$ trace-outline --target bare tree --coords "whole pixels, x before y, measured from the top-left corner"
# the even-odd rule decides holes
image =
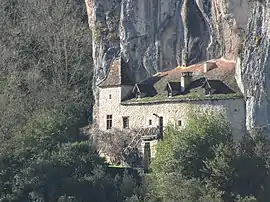
[[[124,152],[126,148],[128,148],[134,139],[135,136],[138,135],[138,131],[136,130],[121,131],[116,129],[111,130],[113,131],[107,132],[101,131],[97,129],[93,129],[91,132],[94,141],[97,146],[100,153],[102,155],[106,158],[109,163],[116,164],[124,163],[127,164],[134,166],[140,166],[142,162],[141,155],[141,142],[137,142],[137,144],[130,148],[129,152]]]
[[[36,111],[44,109],[58,108],[60,110],[71,109],[77,113],[86,114],[86,108],[91,108],[92,98],[91,86],[92,82],[91,38],[86,19],[86,12],[84,2],[80,0],[48,0],[44,1],[28,0],[0,0],[0,92],[1,98],[6,102],[0,102],[0,136],[7,136],[21,127],[31,116]]]

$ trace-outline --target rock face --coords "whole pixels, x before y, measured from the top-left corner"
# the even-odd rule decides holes
[[[130,75],[134,82],[138,82],[160,71],[173,68],[179,65],[188,65],[209,59],[223,57],[234,60],[238,59],[237,79],[240,87],[247,99],[247,123],[249,129],[255,126],[265,125],[269,124],[269,116],[270,108],[268,104],[268,96],[270,92],[270,83],[267,79],[270,75],[269,42],[270,30],[270,10],[269,0],[85,0],[88,13],[90,27],[92,31],[93,45],[93,56],[95,68],[94,75],[94,94],[96,98],[96,106],[98,106],[98,93],[96,85],[106,78],[110,65],[115,58],[121,56],[129,69]],[[254,46],[256,42],[260,44],[255,51]]]
[[[247,113],[246,122],[248,130],[257,129],[263,129],[263,131],[269,134],[270,130],[270,59],[270,0],[257,0],[250,3],[248,23],[247,24],[246,35],[244,39],[242,51],[240,51],[239,55],[237,77],[242,90],[246,97],[246,111]]]
[[[95,78],[97,84],[106,77],[110,63],[117,56],[121,55],[123,59],[129,64],[130,71],[135,81],[139,81],[160,71],[180,65],[188,65],[208,59],[215,58],[222,56],[229,58],[235,58],[237,44],[242,36],[247,22],[247,1],[239,0],[148,0],[86,0],[90,26],[93,36],[93,53],[95,68]]]

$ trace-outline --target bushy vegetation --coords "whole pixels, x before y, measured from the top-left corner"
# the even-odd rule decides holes
[[[79,201],[91,201],[91,199],[104,202],[111,201],[122,201],[134,195],[141,196],[141,191],[138,187],[139,181],[127,173],[119,173],[109,169],[107,165],[97,152],[94,145],[88,140],[76,135],[70,127],[70,120],[66,119],[66,115],[62,114],[57,111],[45,112],[42,115],[38,114],[24,126],[20,133],[16,133],[13,137],[1,143],[0,152],[0,201]]]
[[[172,126],[167,128],[164,140],[157,146],[157,156],[152,163],[152,171],[149,175],[150,188],[149,191],[149,197],[158,201],[248,201],[268,201],[269,197],[270,180],[269,169],[269,143],[267,139],[261,135],[254,139],[249,136],[244,137],[240,142],[233,141],[231,133],[230,126],[224,117],[219,115],[200,114],[202,115],[194,115],[190,118],[186,128],[181,130]]]

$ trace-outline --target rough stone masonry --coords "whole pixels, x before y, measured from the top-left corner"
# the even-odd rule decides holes
[[[97,99],[99,95],[96,85],[106,78],[110,64],[116,57],[121,56],[128,65],[129,72],[136,83],[160,71],[174,68],[178,65],[188,65],[214,58],[224,57],[238,61],[237,81],[246,97],[247,123],[247,129],[259,127],[268,130],[270,121],[269,113],[270,109],[268,98],[270,94],[269,75],[270,62],[269,58],[270,18],[270,0],[146,0],[85,0],[88,12],[89,25],[92,32],[94,68],[94,93]],[[98,98],[94,105],[98,106]]]

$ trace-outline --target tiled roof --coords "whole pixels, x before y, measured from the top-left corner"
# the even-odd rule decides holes
[[[97,86],[102,87],[116,86],[123,85],[133,85],[133,83],[130,78],[129,75],[129,71],[128,66],[121,58],[117,58],[111,63],[108,74],[104,81],[103,81]]]
[[[192,81],[188,88],[189,91],[193,88],[201,88],[201,87],[205,81],[205,79],[219,81],[219,83],[222,83],[234,92],[240,92],[235,79],[235,61],[226,60],[222,58],[209,61],[207,61],[216,64],[215,68],[210,70],[205,73],[204,70],[204,66],[205,62],[200,63],[196,64],[186,67],[178,67],[174,69],[164,72],[160,72],[153,76],[147,79],[141,83],[151,85],[156,89],[157,95],[162,95],[160,96],[166,95],[167,92],[163,90],[169,82],[181,82],[181,74],[184,72],[192,72]]]

